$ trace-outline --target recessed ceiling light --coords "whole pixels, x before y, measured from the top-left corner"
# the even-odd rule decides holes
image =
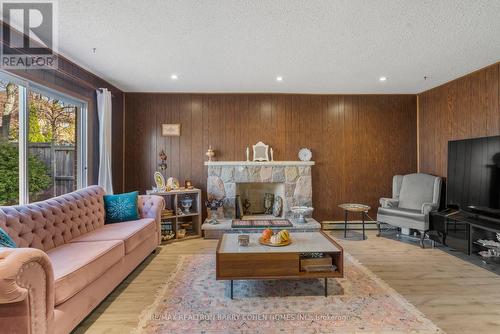
[[[170,76],[172,80],[177,80],[178,79],[178,75],[177,74],[173,74]]]
[[[276,79],[276,81],[281,82],[283,81],[283,77],[281,76],[277,76]]]
[[[385,82],[387,79],[387,77],[383,76],[379,78],[380,83],[381,82]]]

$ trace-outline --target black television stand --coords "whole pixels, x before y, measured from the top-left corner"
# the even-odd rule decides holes
[[[500,233],[500,222],[485,217],[454,209],[448,209],[438,212],[432,212],[430,215],[430,229],[437,232],[441,239],[440,242],[451,248],[462,252],[468,255],[478,255],[479,251],[486,251],[489,247],[484,246],[477,242],[478,239],[489,240],[493,240],[497,241],[497,233]],[[500,264],[500,258],[495,260]]]

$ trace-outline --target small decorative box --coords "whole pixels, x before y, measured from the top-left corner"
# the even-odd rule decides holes
[[[249,235],[239,235],[238,238],[238,242],[239,246],[248,246],[249,242]]]

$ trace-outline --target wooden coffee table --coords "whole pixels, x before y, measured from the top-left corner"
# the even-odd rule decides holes
[[[238,234],[224,234],[219,240],[216,252],[216,280],[231,280],[231,300],[233,296],[233,281],[257,279],[266,280],[324,278],[324,293],[326,298],[328,278],[343,278],[343,248],[324,232],[291,232],[292,244],[282,247],[274,247],[261,245],[258,240],[261,234],[257,233],[248,234],[250,238],[248,246],[238,246]],[[306,261],[310,261],[310,255],[323,253],[323,267],[308,266],[306,270],[300,266],[305,267]],[[331,268],[327,269],[325,262],[330,262],[331,257]],[[313,270],[321,269],[325,271],[313,271]]]

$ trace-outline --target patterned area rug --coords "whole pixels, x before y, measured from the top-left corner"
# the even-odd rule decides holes
[[[134,333],[270,333],[444,333],[400,295],[350,255],[345,253],[345,277],[341,279],[329,279],[329,296],[324,298],[323,279],[274,281],[234,281],[234,300],[229,299],[230,281],[215,281],[215,255],[186,255],[181,257],[175,271],[160,292],[154,304],[142,313],[138,326]]]

